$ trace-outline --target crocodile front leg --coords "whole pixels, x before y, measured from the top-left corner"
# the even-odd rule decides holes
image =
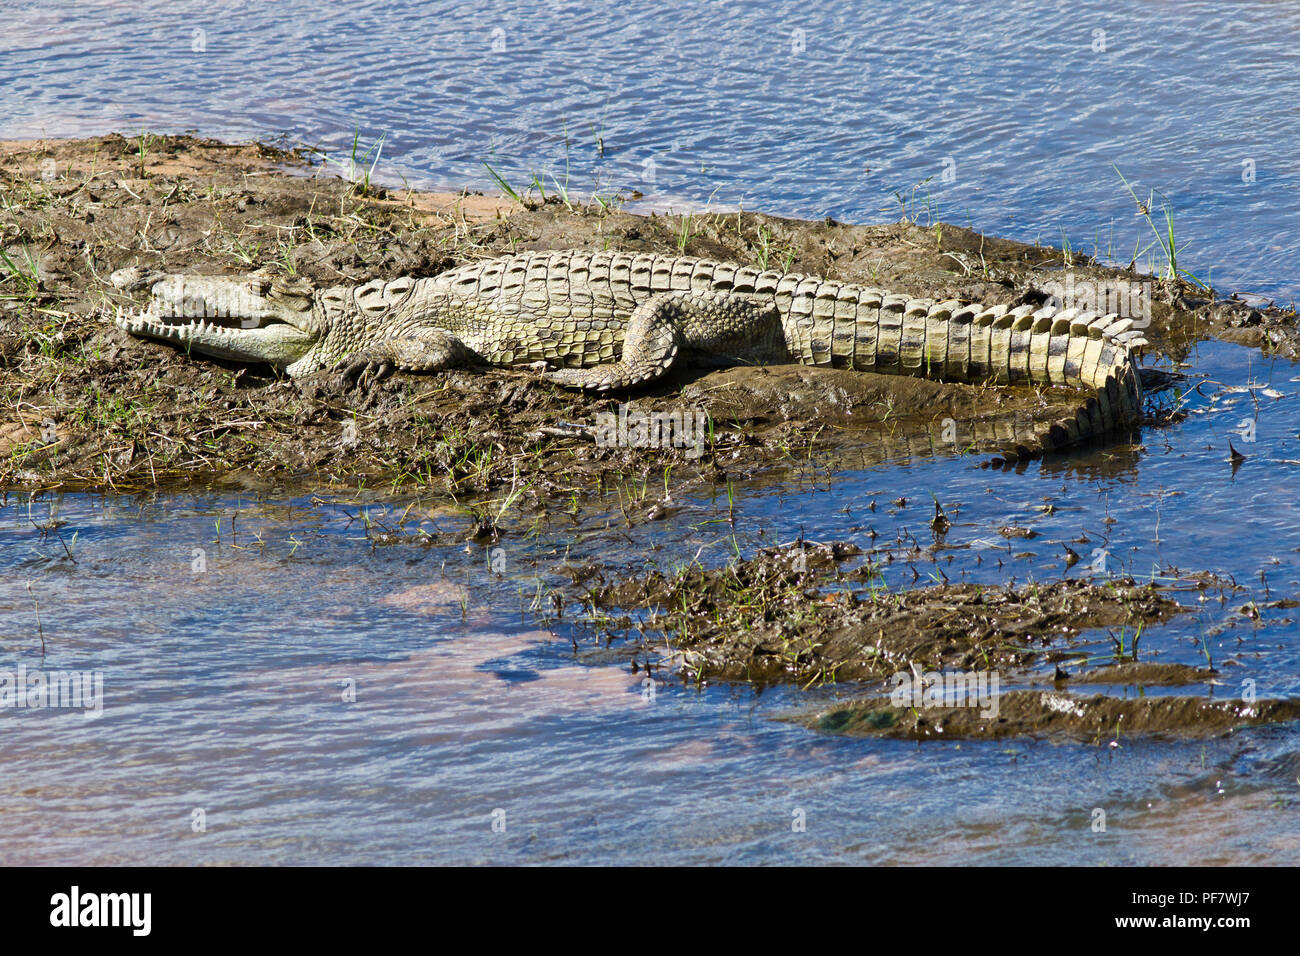
[[[345,380],[356,382],[364,388],[382,380],[396,370],[421,373],[434,371],[468,363],[475,355],[455,334],[431,326],[409,330],[406,334],[382,339],[361,350],[351,353],[335,365],[335,370],[341,373]]]
[[[620,361],[586,368],[565,368],[544,373],[544,378],[557,384],[601,392],[635,387],[663,377],[681,352],[694,353],[693,358],[706,357],[709,364],[729,364],[780,359],[784,353],[784,340],[778,311],[743,295],[720,293],[669,292],[656,294],[637,307],[629,318]]]

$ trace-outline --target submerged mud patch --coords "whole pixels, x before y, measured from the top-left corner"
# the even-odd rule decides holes
[[[923,740],[975,738],[1039,737],[1069,739],[1089,743],[1122,745],[1125,738],[1152,736],[1187,738],[1220,736],[1244,726],[1300,720],[1300,702],[1285,700],[1262,700],[1250,703],[1181,696],[1119,698],[1100,695],[1085,697],[1056,692],[1016,690],[999,693],[994,706],[928,707],[922,709],[894,706],[888,698],[871,698],[835,706],[813,714],[789,718],[819,731],[855,736],[876,736]]]
[[[1128,685],[1137,687],[1150,686],[1178,686],[1212,681],[1220,672],[1212,668],[1199,668],[1181,664],[1128,661],[1101,668],[1089,670],[1080,675],[1076,683]]]

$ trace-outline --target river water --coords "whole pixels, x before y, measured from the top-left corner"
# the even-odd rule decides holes
[[[1233,346],[1204,342],[1189,360],[1212,381],[1182,424],[1144,432],[1140,448],[1102,450],[1072,465],[993,475],[956,456],[826,467],[815,458],[781,477],[735,486],[735,531],[725,490],[684,500],[676,516],[611,536],[599,507],[580,520],[510,516],[497,570],[482,546],[375,545],[364,524],[391,521],[412,502],[376,495],[278,500],[220,494],[7,496],[0,503],[0,671],[90,671],[103,681],[94,708],[0,709],[0,863],[838,862],[1121,863],[1300,862],[1300,744],[1288,726],[1195,743],[1123,741],[1118,749],[1028,742],[917,744],[824,737],[777,718],[841,693],[666,684],[649,692],[625,666],[598,663],[572,620],[545,623],[532,608],[561,562],[715,562],[793,537],[880,543],[925,530],[934,494],[956,519],[939,562],[915,564],[922,577],[1021,582],[1064,574],[1062,545],[1083,534],[1105,545],[1111,570],[1175,578],[1177,568],[1229,574],[1248,590],[1196,603],[1199,610],[1143,635],[1148,659],[1220,666],[1219,696],[1300,694],[1300,629],[1287,609],[1238,610],[1300,593],[1300,368]],[[494,188],[484,162],[513,184],[566,182],[575,193],[639,190],[647,206],[743,207],[864,222],[930,214],[997,234],[1081,248],[1123,262],[1153,238],[1112,168],[1172,203],[1184,267],[1225,287],[1288,300],[1299,287],[1291,236],[1300,170],[1295,41],[1300,9],[1276,4],[1124,3],[872,4],[851,12],[828,2],[672,5],[634,0],[606,9],[564,1],[529,4],[228,4],[45,4],[9,18],[0,47],[0,138],[192,129],[223,138],[286,136],[339,151],[384,138],[375,174],[383,182]],[[434,501],[415,509],[428,531],[469,533],[470,518]],[[1041,533],[1009,545],[997,529],[1011,522]],[[1225,459],[1229,437],[1250,457],[1236,472]],[[891,586],[913,581],[905,561],[886,569]],[[905,495],[904,508],[867,508]]]

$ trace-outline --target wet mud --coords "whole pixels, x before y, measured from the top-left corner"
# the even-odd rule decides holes
[[[1071,640],[1087,628],[1136,627],[1165,621],[1186,610],[1162,588],[1121,577],[1100,583],[1074,578],[1018,587],[992,587],[965,582],[901,590],[886,588],[875,562],[858,560],[862,550],[850,543],[794,543],[713,570],[693,566],[669,575],[654,571],[636,577],[618,569],[570,568],[568,572],[591,608],[644,611],[640,627],[665,633],[668,655],[691,679],[811,684],[874,680],[912,671],[996,669],[1027,674],[1035,664],[1054,665]]]
[[[1213,688],[1224,683],[1218,669],[1135,658],[1142,630],[1193,610],[1178,598],[1215,586],[1203,573],[1174,585],[1137,582],[1130,578],[1066,579],[1014,587],[953,583],[903,590],[885,588],[875,564],[854,544],[796,542],[717,569],[686,568],[668,576],[657,571],[639,575],[587,566],[566,569],[587,606],[604,614],[607,657],[669,668],[686,680],[858,687],[856,698],[789,717],[818,731],[922,739],[1048,737],[1104,744],[1128,736],[1213,736],[1247,725],[1292,721],[1300,717],[1300,704],[1284,700],[1215,700]],[[1113,653],[1098,655],[1092,634],[1099,630],[1121,637]],[[1209,690],[1209,696],[1149,694],[1145,690],[1194,685]]]

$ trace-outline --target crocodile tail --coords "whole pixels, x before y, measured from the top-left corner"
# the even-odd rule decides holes
[[[1030,439],[1002,449],[986,465],[1007,468],[1138,424],[1142,400],[1141,381],[1135,357],[1147,343],[1142,331],[1134,327],[1134,321],[1114,313],[1103,315],[1073,309],[1061,311],[1049,308],[1020,307],[991,318],[991,353],[996,353],[995,366],[1002,367],[1000,350],[1004,341],[1009,381],[1079,388],[1092,393],[1072,414],[1038,428]]]
[[[904,374],[974,384],[1065,386],[1085,392],[1088,396],[1073,414],[1027,431],[1016,428],[1017,438],[1003,441],[990,465],[1013,465],[1135,425],[1140,417],[1142,393],[1135,355],[1148,343],[1133,319],[1070,308],[997,305],[912,298],[880,290],[826,281],[810,292],[812,314],[793,316],[786,326],[788,352],[805,364],[828,364],[890,374]]]

